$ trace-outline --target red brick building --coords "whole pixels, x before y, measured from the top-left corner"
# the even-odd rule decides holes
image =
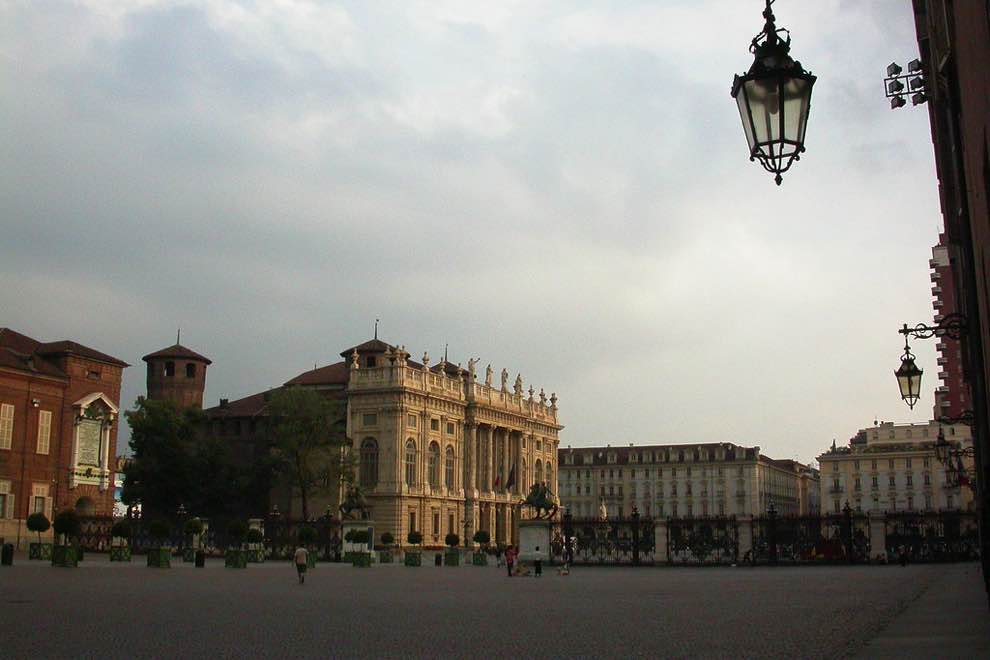
[[[6,328],[0,328],[0,535],[5,541],[25,545],[30,539],[23,522],[30,513],[41,510],[50,518],[55,511],[71,507],[84,514],[112,515],[119,404],[122,373],[127,364],[116,358],[72,341],[42,342]]]
[[[171,401],[181,408],[193,406],[201,409],[205,387],[207,366],[211,364],[211,360],[179,344],[178,339],[176,344],[144,356],[142,360],[147,363],[147,398],[151,400]]]
[[[940,382],[935,389],[935,403],[933,418],[948,417],[957,418],[972,409],[972,401],[968,384],[965,382],[961,347],[958,342],[939,337],[936,347],[938,354],[937,363],[939,367],[938,376]],[[934,315],[934,322],[938,323],[947,315],[959,312],[958,299],[950,252],[944,232],[940,237],[939,244],[932,248],[932,257],[930,261]]]

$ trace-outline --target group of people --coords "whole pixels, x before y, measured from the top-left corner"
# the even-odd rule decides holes
[[[512,545],[508,545],[505,549],[498,554],[498,559],[497,566],[506,565],[508,578],[514,575],[529,575],[529,569],[518,561],[518,549]],[[536,559],[533,563],[533,574],[536,576],[542,576],[542,562]]]

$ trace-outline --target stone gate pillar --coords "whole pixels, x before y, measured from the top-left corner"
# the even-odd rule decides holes
[[[870,555],[869,560],[872,561],[879,556],[886,559],[886,516],[883,512],[870,511],[868,514],[869,525]]]
[[[748,553],[752,553],[753,547],[753,539],[752,516],[738,516],[737,521],[738,561],[742,562]]]
[[[658,519],[655,524],[655,563],[667,563],[669,560],[668,545],[668,528],[666,519]]]

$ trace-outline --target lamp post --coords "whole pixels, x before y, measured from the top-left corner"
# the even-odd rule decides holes
[[[891,109],[897,109],[906,105],[906,95],[910,93],[913,107],[927,102],[926,80],[922,71],[922,63],[920,59],[915,59],[908,63],[908,74],[902,74],[903,68],[895,62],[887,66],[887,75],[884,79],[885,96],[890,99]]]
[[[768,560],[771,565],[776,565],[778,561],[777,536],[777,510],[772,497],[769,501],[767,512],[768,516],[767,526]]]
[[[766,21],[762,32],[751,41],[750,50],[756,58],[747,73],[735,76],[730,95],[736,100],[750,152],[750,161],[758,160],[767,171],[775,175],[776,184],[781,185],[783,175],[805,150],[804,145],[812,88],[817,78],[790,57],[790,33],[785,29],[776,27],[771,6],[775,0],[766,0],[766,7],[762,14]]]
[[[954,488],[964,485],[975,491],[971,471],[967,470],[963,462],[963,458],[972,458],[976,455],[974,447],[962,447],[958,444],[947,441],[941,423],[950,423],[943,420],[972,418],[972,412],[968,411],[959,418],[940,418],[939,432],[936,441],[933,445],[937,461],[946,467],[946,476],[947,486]]]
[[[950,314],[943,317],[936,326],[929,326],[922,323],[910,328],[906,323],[898,332],[904,335],[905,344],[900,366],[894,373],[897,379],[901,397],[912,410],[920,396],[920,387],[923,371],[915,363],[915,356],[911,353],[908,338],[912,336],[919,339],[948,336],[951,340],[959,340],[967,331],[966,318],[960,314]]]

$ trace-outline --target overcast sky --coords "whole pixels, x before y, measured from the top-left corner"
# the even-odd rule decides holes
[[[893,374],[901,351],[900,324],[932,319],[928,260],[941,223],[926,106],[891,111],[882,91],[885,66],[918,56],[910,0],[779,0],[777,21],[794,35],[792,54],[817,76],[804,156],[778,186],[749,156],[729,85],[752,63],[747,44],[762,25],[760,0],[312,2],[300,0],[170,2],[109,0],[6,2],[0,11],[0,324],[43,340],[73,339],[126,360],[123,406],[145,391],[142,355],[172,344],[181,325],[183,344],[211,357],[206,405],[273,387],[370,337],[379,317],[381,338],[437,360],[447,342],[454,363],[474,355],[560,397],[561,446],[725,441],[759,446],[771,457],[809,459],[878,419],[905,422],[930,418],[936,372],[933,341],[916,343],[926,394],[912,413],[900,400]]]

